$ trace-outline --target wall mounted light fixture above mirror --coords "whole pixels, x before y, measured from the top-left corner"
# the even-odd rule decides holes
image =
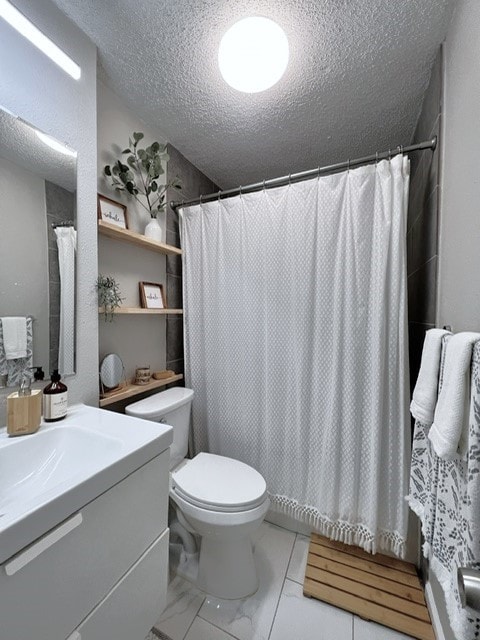
[[[64,376],[75,372],[75,321],[74,314],[75,292],[75,254],[76,238],[75,223],[76,201],[76,154],[74,150],[8,112],[0,109],[0,218],[1,222],[0,245],[0,318],[11,317],[27,318],[26,358],[13,358],[8,346],[8,336],[0,335],[0,374],[7,375],[7,386],[15,386],[29,366],[42,366],[46,371],[58,368]]]

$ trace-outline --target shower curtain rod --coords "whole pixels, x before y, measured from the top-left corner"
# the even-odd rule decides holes
[[[407,153],[426,150],[428,149],[435,150],[437,143],[437,135],[431,139],[417,144],[406,146],[400,145],[393,149],[380,153],[376,152],[375,154],[330,165],[318,168],[267,180],[227,190],[223,190],[194,199],[188,201],[170,202],[171,207],[175,212],[177,208],[199,204],[219,199],[262,190],[266,188],[281,186],[294,182],[298,182],[309,178],[361,165],[386,159],[391,159],[392,156],[402,153]]]

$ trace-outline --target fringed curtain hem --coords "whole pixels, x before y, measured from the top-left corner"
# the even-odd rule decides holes
[[[404,558],[406,553],[406,539],[396,532],[381,530],[374,532],[370,531],[366,526],[360,523],[353,524],[349,522],[338,520],[332,520],[312,506],[303,505],[294,500],[279,495],[269,495],[272,509],[276,512],[284,514],[310,527],[317,533],[344,544],[357,546],[372,554],[382,551],[391,553],[400,558]]]

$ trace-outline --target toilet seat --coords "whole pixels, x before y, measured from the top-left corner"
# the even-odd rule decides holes
[[[270,501],[267,496],[262,503],[252,509],[240,511],[229,511],[229,512],[217,510],[207,507],[200,507],[186,500],[173,489],[170,492],[170,497],[175,505],[179,508],[181,512],[190,522],[192,518],[197,527],[193,526],[193,531],[197,530],[199,521],[204,529],[206,527],[218,527],[220,531],[229,528],[233,537],[236,528],[247,525],[259,519],[262,520],[269,509]]]
[[[237,460],[208,453],[201,453],[172,472],[172,490],[181,500],[199,508],[216,512],[235,513],[250,511],[264,503],[267,498],[266,482],[260,473],[251,467]]]

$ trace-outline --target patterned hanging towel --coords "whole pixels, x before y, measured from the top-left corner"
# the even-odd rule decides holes
[[[450,621],[456,640],[472,640],[480,638],[480,619],[471,617],[461,605],[457,585],[457,570],[460,566],[480,569],[480,343],[474,345],[471,373],[471,393],[466,452],[450,460],[440,459],[435,453],[428,438],[428,427],[417,421],[415,425],[411,470],[409,504],[420,519],[425,540],[423,550],[425,557],[429,559],[431,569],[438,579],[444,592]],[[445,337],[440,378],[441,387],[447,345],[449,337]]]
[[[429,558],[435,523],[436,491],[439,481],[439,459],[428,436],[431,423],[416,419],[412,447],[412,455],[410,473],[410,489],[407,498],[410,507],[420,519],[423,538],[424,538],[423,551],[425,557]],[[452,334],[446,334],[442,339],[441,357],[438,388],[441,388],[444,372],[446,346]]]
[[[33,381],[33,374],[31,368],[33,365],[33,323],[31,318],[27,317],[26,327],[27,331],[27,350],[26,357],[7,360],[4,347],[3,332],[3,327],[0,319],[0,375],[7,375],[7,386],[12,387],[19,386],[25,376]]]

